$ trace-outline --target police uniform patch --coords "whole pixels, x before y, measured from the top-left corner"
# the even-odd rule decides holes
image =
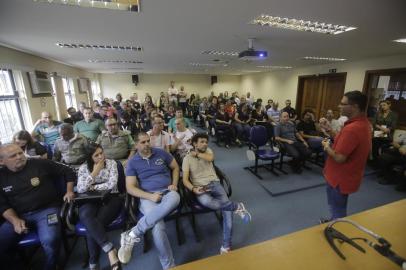
[[[39,186],[40,182],[40,179],[37,177],[35,177],[31,179],[31,185],[35,187],[38,186]]]

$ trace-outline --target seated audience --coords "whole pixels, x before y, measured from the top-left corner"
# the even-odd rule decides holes
[[[390,184],[394,184],[398,183],[397,178],[392,168],[395,165],[406,165],[406,133],[401,133],[397,137],[393,139],[391,147],[383,151],[383,154],[378,157],[377,162],[379,169],[379,176],[383,178],[379,180],[379,183],[385,185]]]
[[[208,109],[206,112],[206,116],[208,123],[208,127],[211,134],[212,135],[214,135],[215,132],[214,129],[216,125],[215,121],[215,117],[218,110],[219,104],[218,99],[216,96],[212,96],[211,99]]]
[[[173,135],[173,142],[171,146],[170,145],[171,151],[171,152],[175,152],[176,155],[180,158],[180,162],[186,154],[187,154],[190,149],[192,149],[191,139],[196,132],[192,129],[188,128],[186,128],[185,122],[183,118],[179,118],[177,119],[176,120],[176,126],[177,130],[176,131]]]
[[[295,121],[297,117],[297,114],[295,109],[291,107],[291,100],[289,99],[288,98],[285,102],[285,107],[280,111],[283,112],[285,111],[288,112],[290,120],[293,121]]]
[[[126,112],[124,112],[121,116],[119,123],[119,126],[120,130],[131,132],[130,133],[133,138],[139,131],[139,127],[138,129],[136,122],[132,120],[130,115]]]
[[[268,111],[272,106],[274,102],[272,99],[268,99],[267,105],[265,107],[265,111]],[[259,99],[258,98],[257,103],[261,103],[262,106],[262,99]],[[259,100],[261,101],[259,102],[258,102]]]
[[[240,106],[240,108],[235,115],[233,125],[236,130],[237,135],[238,139],[244,141],[248,141],[250,135],[250,131],[251,127],[249,124],[251,120],[251,118],[248,109],[248,104],[243,102]]]
[[[107,129],[100,134],[95,142],[103,148],[105,157],[109,159],[119,160],[123,162],[123,166],[126,160],[132,157],[135,152],[134,148],[135,144],[130,132],[121,130],[119,129],[117,119],[111,118],[106,120],[105,125]]]
[[[68,123],[72,125],[74,125],[76,123],[77,119],[75,119],[76,109],[73,107],[69,107],[67,110],[67,112],[69,116],[69,117],[64,119],[63,122]]]
[[[271,125],[271,120],[269,120],[267,115],[263,109],[261,104],[257,102],[254,106],[254,110],[251,113],[251,123],[255,125],[260,125],[265,126],[267,130],[268,136],[271,139],[274,135],[274,129],[272,123]]]
[[[85,102],[81,101],[80,103],[79,101],[79,110],[71,117],[73,118],[75,123],[80,121],[84,119],[84,110],[87,106]]]
[[[34,141],[29,132],[25,131],[26,130],[22,130],[13,135],[13,143],[18,144],[16,145],[20,146],[24,153],[27,158],[38,158],[47,159],[47,149],[37,141]]]
[[[192,139],[193,149],[190,153],[185,156],[182,166],[183,178],[183,183],[185,187],[196,195],[196,199],[204,206],[213,210],[221,210],[223,218],[223,236],[222,245],[220,248],[220,254],[227,253],[231,250],[232,226],[232,214],[234,213],[240,216],[244,222],[248,222],[251,220],[251,216],[242,202],[238,203],[230,201],[223,187],[220,183],[219,177],[216,174],[213,163],[214,159],[214,155],[212,151],[208,146],[208,134],[200,133],[194,135]]]
[[[323,151],[323,148],[321,143],[323,139],[324,138],[319,135],[321,135],[316,126],[314,119],[314,115],[313,111],[309,110],[305,110],[303,113],[303,119],[298,123],[297,128],[297,129],[303,138],[305,138],[307,142],[311,149],[317,152],[319,152]]]
[[[172,133],[176,132],[176,126],[175,121],[178,119],[183,119],[187,128],[191,127],[191,123],[189,119],[184,117],[182,108],[178,107],[175,112],[175,117],[170,120],[168,124],[168,132]]]
[[[275,137],[276,141],[280,142],[286,151],[293,159],[291,164],[294,172],[299,173],[303,172],[301,166],[302,166],[307,157],[309,157],[311,153],[308,148],[310,147],[305,140],[297,130],[294,123],[290,121],[288,112],[283,112],[281,115],[281,120],[279,124],[275,128]]]
[[[55,142],[59,137],[59,133],[58,128],[61,123],[62,125],[62,122],[52,120],[52,115],[48,112],[42,112],[41,115],[41,119],[40,119],[34,124],[34,128],[32,133],[32,137],[37,140],[46,143],[48,146],[52,148]]]
[[[173,105],[169,105],[168,108],[168,109],[164,114],[164,121],[166,126],[168,126],[169,123],[171,119],[175,117],[175,109]]]
[[[280,118],[280,111],[278,110],[278,106],[279,106],[278,102],[273,102],[271,106],[267,111],[268,118],[271,122],[276,123],[278,123]]]
[[[73,184],[76,179],[75,173],[67,166],[45,159],[27,159],[19,146],[15,144],[0,145],[0,165],[6,167],[0,170],[0,212],[5,221],[0,224],[0,262],[2,266],[8,269],[18,269],[18,261],[13,261],[15,256],[15,246],[28,232],[36,232],[41,242],[45,255],[45,264],[43,269],[56,269],[61,242],[61,226],[59,218],[59,205],[62,201],[62,195],[59,198],[55,183],[55,178],[63,177],[67,187],[67,191],[63,198],[63,200],[71,201],[74,197],[73,188]]]
[[[161,115],[156,115],[153,120],[153,126],[151,130],[146,133],[150,136],[150,143],[152,147],[157,148],[163,149],[169,153],[170,149],[171,137],[169,133],[163,130],[164,128],[164,121]]]
[[[141,130],[145,132],[146,132],[152,128],[151,119],[151,112],[154,110],[153,107],[144,104],[145,111],[140,117],[140,122]]]
[[[104,122],[99,119],[97,119],[93,118],[92,108],[86,107],[83,111],[84,119],[78,122],[74,125],[74,132],[79,133],[83,135],[92,142],[95,142],[100,133],[105,129]]]
[[[86,148],[88,145],[88,140],[82,135],[78,133],[74,133],[72,125],[65,123],[59,127],[60,138],[55,143],[54,149],[53,160],[64,163],[73,167],[76,168],[84,162],[86,157]]]
[[[215,118],[216,126],[216,132],[220,132],[220,131],[224,133],[225,147],[230,149],[230,145],[234,142],[241,146],[241,142],[237,139],[235,130],[233,126],[232,127],[233,118],[230,117],[228,113],[225,112],[225,105],[220,103],[219,108],[219,109],[216,114]]]
[[[199,118],[202,124],[204,123],[204,125],[207,129],[209,126],[207,120],[207,115],[209,107],[209,104],[206,97],[205,97],[201,100],[203,101],[199,104],[198,113]]]
[[[375,117],[373,121],[373,127],[374,133],[373,131],[372,148],[372,155],[374,159],[378,159],[377,158],[382,147],[383,146],[388,146],[392,140],[393,134],[397,125],[397,114],[391,110],[391,102],[388,100],[384,100],[379,103],[379,110]]]
[[[107,105],[102,105],[97,113],[95,112],[93,116],[96,119],[98,119],[104,122],[105,122],[105,121],[108,117],[108,115],[107,114],[109,109]]]
[[[136,242],[140,242],[140,238],[150,229],[152,229],[153,240],[159,255],[159,259],[163,269],[168,269],[175,266],[172,250],[166,232],[164,218],[177,208],[180,201],[180,197],[177,191],[179,176],[179,167],[176,161],[170,154],[163,150],[151,147],[149,136],[145,133],[139,133],[136,137],[137,152],[133,158],[129,161],[126,171],[126,182],[127,192],[131,195],[140,199],[139,208],[143,215],[138,221],[137,225],[129,230],[121,233],[121,246],[118,252],[119,260],[123,263],[128,263],[131,258],[133,247]]]
[[[98,191],[111,190],[110,195],[102,201],[90,201],[80,205],[79,210],[80,221],[83,223],[87,230],[88,235],[86,238],[89,255],[89,269],[100,269],[99,265],[100,249],[107,254],[112,270],[116,270],[121,269],[120,263],[117,256],[117,251],[114,247],[114,244],[110,241],[105,229],[119,214],[122,206],[122,200],[118,195],[118,189],[117,185],[118,179],[118,170],[116,161],[110,159],[106,159],[101,146],[95,145],[87,148],[87,162],[80,166],[78,173],[77,193],[84,193],[90,191]]]

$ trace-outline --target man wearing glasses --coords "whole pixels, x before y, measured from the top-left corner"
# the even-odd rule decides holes
[[[118,125],[117,120],[113,118],[110,118],[105,121],[105,125],[107,130],[102,132],[97,139],[96,143],[101,145],[104,151],[106,158],[109,159],[119,160],[125,163],[126,160],[132,157],[135,153],[135,144],[133,139],[129,131],[124,131],[119,129]]]
[[[327,182],[327,198],[330,210],[331,216],[329,220],[322,219],[321,222],[325,222],[335,219],[347,216],[347,204],[349,194],[356,192],[359,188],[362,180],[366,163],[371,147],[371,133],[370,124],[366,116],[365,112],[367,101],[367,97],[359,91],[351,91],[344,94],[339,107],[341,115],[347,116],[348,120],[340,132],[335,136],[333,145],[331,146],[329,140],[323,140],[322,143],[324,150],[328,156],[324,169],[324,176]]]

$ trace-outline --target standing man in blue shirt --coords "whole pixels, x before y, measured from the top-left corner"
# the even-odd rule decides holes
[[[141,132],[135,138],[137,150],[137,154],[128,162],[126,172],[126,187],[129,194],[140,199],[139,209],[144,215],[133,228],[121,234],[121,246],[118,252],[119,260],[123,263],[128,263],[131,258],[132,250],[135,243],[140,241],[140,238],[145,234],[147,230],[152,228],[153,241],[158,251],[161,264],[164,270],[175,266],[172,250],[166,233],[164,219],[169,214],[177,207],[180,201],[180,197],[177,191],[177,187],[179,176],[179,166],[173,157],[168,153],[161,149],[151,147],[150,138],[148,134]]]

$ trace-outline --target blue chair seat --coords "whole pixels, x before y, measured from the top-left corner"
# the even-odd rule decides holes
[[[274,151],[270,149],[260,149],[256,151],[256,153],[259,159],[264,160],[268,160],[277,159],[279,157],[279,153]]]
[[[18,246],[23,247],[27,247],[31,246],[40,245],[40,240],[37,233],[35,232],[30,232],[26,235],[19,241]]]

